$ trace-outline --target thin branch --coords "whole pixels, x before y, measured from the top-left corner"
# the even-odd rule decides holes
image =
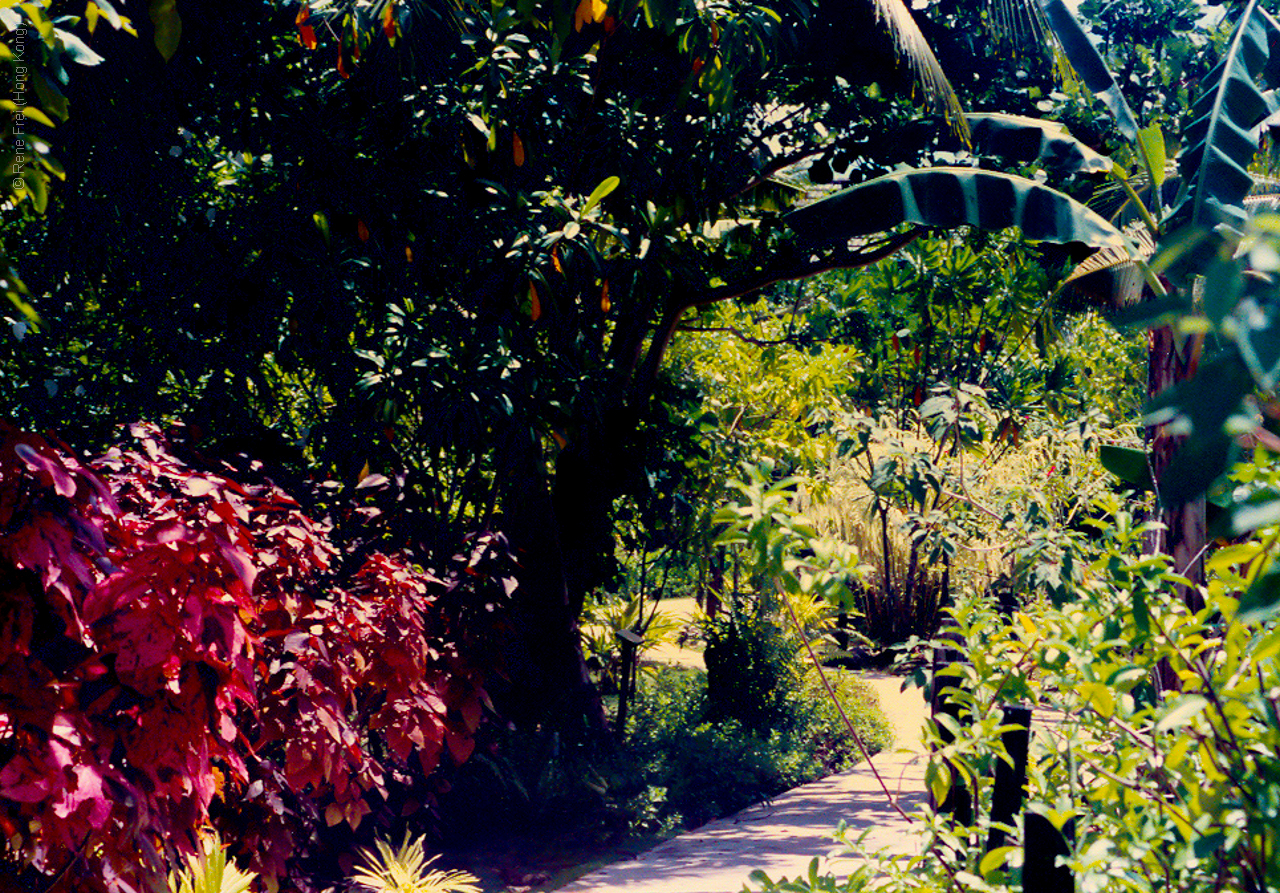
[[[800,623],[790,599],[784,588],[775,581],[775,587],[787,608],[789,616],[832,703],[836,708],[846,728],[883,791],[891,807],[908,823],[915,822],[914,818],[903,809],[874,764],[871,754],[846,713],[813,649],[809,639]]]
[[[724,332],[732,334],[742,341],[757,346],[766,347],[792,343],[793,339],[789,337],[777,339],[761,339],[750,336],[733,326],[697,326],[685,324],[678,326],[678,331],[685,332]]]

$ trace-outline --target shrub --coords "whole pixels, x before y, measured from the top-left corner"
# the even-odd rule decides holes
[[[743,610],[735,605],[721,617],[707,619],[702,625],[706,643],[704,656],[707,670],[707,716],[714,720],[730,720],[753,732],[766,732],[772,728],[790,728],[798,719],[796,707],[803,676],[797,650],[800,646],[795,637],[772,621],[757,605]]]
[[[627,745],[641,765],[645,785],[663,792],[663,813],[692,826],[721,816],[831,772],[850,767],[858,758],[857,750],[836,710],[814,683],[799,684],[788,699],[788,713],[775,728],[749,728],[733,717],[713,717],[705,674],[666,667],[642,685]],[[871,752],[882,750],[893,738],[870,690],[846,676],[837,687],[845,711]]]
[[[1070,822],[1075,829],[1065,861],[1077,890],[1260,891],[1280,885],[1280,826],[1274,821],[1280,797],[1280,726],[1277,713],[1280,591],[1275,556],[1279,528],[1270,524],[1253,538],[1223,548],[1206,561],[1205,609],[1191,612],[1178,591],[1188,581],[1172,571],[1168,556],[1142,554],[1148,528],[1121,511],[1103,529],[1079,582],[1069,586],[1069,599],[1033,598],[1007,620],[984,599],[966,596],[953,610],[952,647],[961,647],[968,658],[935,681],[958,706],[959,722],[947,722],[953,741],[940,738],[926,774],[935,802],[942,802],[953,784],[948,765],[964,777],[973,808],[971,825],[927,809],[920,815],[921,852],[876,863],[843,881],[817,878],[783,884],[756,877],[765,890],[904,891],[963,889],[997,891],[1030,889],[1022,875],[1023,822],[996,829],[992,821],[992,768],[1009,757],[1004,745],[1002,705],[1020,703],[1053,720],[1032,733],[1025,804],[1061,830]],[[985,851],[990,831],[1003,830],[1010,847]],[[1273,466],[1265,485],[1274,487],[1280,476]]]
[[[482,713],[479,677],[459,652],[441,606],[458,587],[396,557],[368,553],[344,573],[327,525],[308,519],[296,502],[271,484],[241,485],[227,468],[202,467],[181,458],[154,427],[134,426],[135,449],[115,449],[88,467],[56,443],[0,425],[0,818],[11,855],[39,873],[68,875],[83,889],[123,893],[162,884],[168,867],[201,855],[200,830],[213,821],[249,857],[251,868],[272,883],[289,876],[298,890],[309,888],[296,869],[320,829],[341,824],[353,829],[389,796],[390,779],[425,778],[443,759],[465,760]]]

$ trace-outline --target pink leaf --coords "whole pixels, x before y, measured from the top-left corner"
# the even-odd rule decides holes
[[[38,473],[42,472],[50,477],[57,493],[62,496],[69,497],[73,496],[76,489],[74,481],[60,462],[42,455],[26,443],[17,443],[15,447],[15,453],[31,471]]]

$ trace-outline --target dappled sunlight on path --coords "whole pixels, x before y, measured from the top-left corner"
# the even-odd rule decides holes
[[[883,848],[893,852],[911,852],[918,844],[919,837],[890,803],[871,769],[863,763],[850,770],[798,787],[775,798],[673,838],[635,858],[605,866],[560,889],[568,893],[739,893],[752,870],[762,869],[773,879],[801,875],[815,856],[824,859],[837,848],[832,838],[838,822],[846,822],[851,840],[866,832],[861,850],[871,853]],[[901,678],[880,673],[863,676],[876,690],[899,738],[897,746],[913,752],[886,752],[873,758],[874,765],[903,810],[911,814],[926,801],[923,773],[926,760],[918,739],[927,708],[918,689],[901,692]],[[844,874],[856,864],[855,857],[845,853],[822,865],[821,870]]]

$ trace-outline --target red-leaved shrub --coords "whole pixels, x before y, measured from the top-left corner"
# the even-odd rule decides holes
[[[11,858],[43,874],[72,879],[76,889],[122,893],[160,888],[174,858],[194,851],[197,831],[213,822],[269,883],[308,889],[296,866],[321,824],[356,826],[387,797],[388,776],[427,778],[445,758],[466,760],[483,713],[479,677],[458,652],[442,603],[457,586],[395,557],[372,552],[344,575],[328,527],[307,517],[295,501],[270,483],[239,484],[229,470],[196,469],[178,458],[154,426],[134,426],[135,449],[116,449],[86,467],[62,445],[0,425],[0,820]]]

